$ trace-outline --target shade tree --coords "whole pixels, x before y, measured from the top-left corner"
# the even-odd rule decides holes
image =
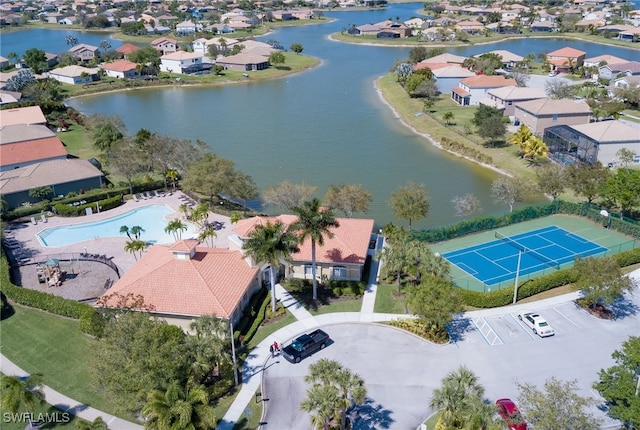
[[[603,185],[611,174],[610,170],[605,168],[598,162],[593,164],[587,163],[580,163],[571,167],[568,171],[569,183],[570,188],[579,196],[586,198],[590,205],[600,194]]]
[[[428,193],[426,186],[409,180],[405,185],[398,188],[391,196],[389,202],[395,216],[399,218],[408,220],[409,224],[409,231],[412,227],[412,221],[426,217],[428,213],[430,205]]]
[[[307,202],[316,191],[318,187],[304,183],[300,183],[298,184],[287,181],[283,181],[277,185],[266,189],[263,193],[263,199],[266,204],[271,205],[277,205],[282,206],[289,210],[291,210],[296,207],[301,207],[306,200]]]
[[[551,196],[553,200],[556,200],[564,190],[568,183],[568,175],[565,166],[556,163],[550,162],[536,170],[536,174],[538,189],[542,192]]]
[[[426,274],[419,285],[411,286],[407,291],[407,305],[411,313],[417,316],[425,326],[429,332],[438,337],[442,337],[447,338],[446,326],[453,321],[455,315],[463,310],[463,303],[457,287],[456,287],[444,277],[433,274]]]
[[[330,185],[328,190],[324,198],[323,202],[326,206],[343,211],[347,217],[352,217],[354,213],[367,211],[372,200],[371,193],[365,189],[361,184],[340,184],[338,185]]]
[[[455,196],[452,200],[453,206],[454,204],[455,215],[459,217],[467,217],[471,215],[479,212],[482,210],[480,201],[474,194],[469,193],[462,196]]]
[[[598,305],[607,305],[612,303],[625,293],[633,290],[635,283],[630,277],[623,274],[615,258],[611,257],[596,258],[596,257],[577,258],[573,269],[576,275],[577,279],[572,285],[573,289],[582,291],[582,297],[579,301],[589,308],[593,308]]]
[[[496,202],[502,203],[509,206],[509,212],[512,212],[515,203],[522,201],[528,186],[523,180],[515,177],[501,177],[492,182],[491,192]]]

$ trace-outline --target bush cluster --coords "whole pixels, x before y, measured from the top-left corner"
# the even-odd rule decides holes
[[[122,205],[123,201],[122,194],[102,200],[94,201],[87,200],[87,203],[76,206],[70,206],[64,203],[58,203],[54,206],[56,213],[60,216],[82,216],[86,214],[86,208],[91,208],[95,210],[97,204],[100,208],[100,210],[108,210]]]
[[[253,295],[240,320],[234,331],[234,337],[235,341],[243,342],[255,319],[259,315],[259,310],[263,305],[267,298],[269,298],[267,289],[261,289]]]
[[[344,295],[357,297],[361,297],[364,293],[366,289],[366,285],[365,282],[359,281],[350,281],[328,280],[324,286],[332,291],[334,296],[339,297]]]
[[[244,336],[242,340],[242,344],[245,345],[249,343],[261,325],[264,321],[266,314],[266,310],[270,303],[271,299],[271,293],[269,292],[264,299],[254,318],[252,325]]]
[[[389,323],[390,325],[407,331],[433,342],[441,344],[447,343],[449,340],[449,336],[446,330],[439,329],[434,325],[430,325],[418,319],[396,319],[398,320],[393,320]]]
[[[458,142],[445,137],[443,137],[440,142],[443,148],[450,150],[454,152],[471,158],[485,164],[493,164],[492,157],[483,153],[482,152]]]

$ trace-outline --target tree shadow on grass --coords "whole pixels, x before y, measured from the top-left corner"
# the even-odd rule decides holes
[[[283,70],[290,71],[291,69],[291,67],[287,66],[276,66],[276,69],[279,70]]]

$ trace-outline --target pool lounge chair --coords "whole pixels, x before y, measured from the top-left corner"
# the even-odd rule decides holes
[[[132,199],[136,202],[140,201],[139,200],[135,193],[133,194],[132,195]]]
[[[41,214],[40,219],[43,223],[47,223],[47,219],[45,214]]]
[[[37,219],[36,221],[35,217],[32,216],[30,219],[30,220],[33,225],[37,225]]]
[[[164,197],[164,193],[162,192],[157,191],[159,190],[154,190],[154,195],[157,197]]]
[[[151,199],[153,196],[149,193],[151,192],[146,191],[148,192],[145,192],[145,196],[149,199]]]
[[[147,199],[145,195],[143,195],[145,194],[141,192],[140,194],[140,198],[145,200]]]

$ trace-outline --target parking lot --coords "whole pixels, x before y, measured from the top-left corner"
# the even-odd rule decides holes
[[[309,415],[299,410],[299,405],[306,396],[307,386],[304,381],[309,365],[323,358],[336,360],[363,378],[368,391],[368,403],[357,410],[358,418],[353,427],[357,429],[416,429],[422,420],[434,412],[429,406],[431,394],[447,373],[463,365],[475,372],[486,390],[485,396],[490,402],[502,397],[518,398],[517,382],[541,385],[552,376],[562,380],[576,380],[582,396],[598,397],[592,388],[599,370],[612,365],[611,354],[631,335],[637,335],[640,324],[640,295],[628,296],[618,307],[619,317],[613,321],[597,319],[579,308],[570,300],[531,304],[531,309],[542,315],[557,332],[553,337],[541,338],[519,320],[517,314],[527,306],[510,307],[467,314],[451,328],[456,342],[442,346],[433,345],[414,336],[387,326],[375,324],[345,324],[324,326],[334,342],[328,347],[295,365],[277,357],[266,362],[263,378],[266,413],[263,428],[310,428]],[[615,423],[595,407],[592,412],[605,421],[605,426]]]

